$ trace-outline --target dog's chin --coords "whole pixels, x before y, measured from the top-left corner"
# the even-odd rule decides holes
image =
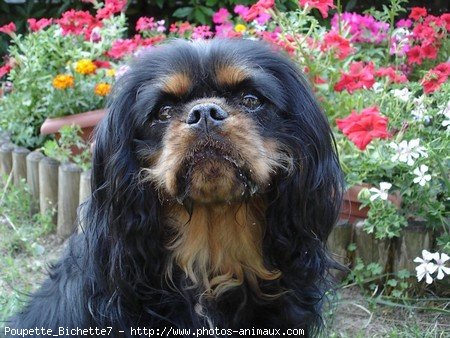
[[[181,192],[182,199],[189,199],[197,203],[210,204],[237,202],[243,201],[253,195],[257,191],[257,187],[252,181],[248,172],[233,159],[229,156],[221,154],[213,149],[208,149],[201,152],[194,154],[186,163],[183,171],[179,177],[178,181]]]

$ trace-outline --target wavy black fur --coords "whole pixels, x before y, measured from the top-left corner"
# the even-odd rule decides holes
[[[21,312],[5,325],[12,328],[26,328],[43,327],[57,331],[59,327],[78,328],[95,327],[99,328],[114,327],[110,337],[131,337],[130,327],[169,328],[207,328],[211,327],[239,329],[248,328],[303,328],[309,336],[315,335],[321,323],[321,308],[328,285],[325,277],[329,261],[324,244],[337,216],[342,188],[341,174],[329,126],[306,81],[289,59],[262,43],[242,40],[215,40],[207,44],[178,41],[159,47],[133,63],[131,71],[119,80],[109,106],[109,113],[97,130],[93,164],[92,197],[85,206],[84,233],[73,237],[67,253],[52,269],[49,277]],[[193,69],[204,75],[197,81],[207,81],[204,74],[211,65],[221,59],[236,60],[256,70],[262,70],[269,81],[264,81],[260,90],[273,107],[272,111],[257,118],[264,134],[276,138],[290,149],[296,161],[295,172],[290,175],[281,173],[273,177],[270,190],[265,192],[270,203],[266,214],[267,228],[263,243],[265,263],[282,271],[281,280],[262,282],[264,290],[290,290],[281,297],[271,300],[259,298],[246,283],[225,293],[216,300],[206,302],[203,310],[208,316],[200,316],[196,310],[199,292],[185,288],[184,275],[178,271],[173,278],[179,290],[169,287],[163,277],[168,251],[164,245],[167,234],[161,218],[161,204],[150,184],[140,182],[139,139],[145,138],[145,149],[157,149],[164,130],[147,133],[144,129],[149,110],[156,101],[154,89],[144,85],[173,69]],[[205,82],[203,95],[214,86]]]

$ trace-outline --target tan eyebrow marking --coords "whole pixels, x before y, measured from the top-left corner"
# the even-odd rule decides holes
[[[175,73],[163,78],[162,82],[163,84],[162,90],[168,94],[176,96],[182,96],[188,93],[191,87],[192,83],[191,79],[188,74],[182,72],[180,73]]]
[[[229,65],[224,65],[226,66],[221,66],[216,69],[216,79],[219,85],[224,86],[233,86],[237,85],[247,79],[248,75],[247,70],[239,66]]]

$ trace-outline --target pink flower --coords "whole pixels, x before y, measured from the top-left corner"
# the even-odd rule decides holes
[[[157,24],[154,22],[154,18],[153,17],[147,18],[149,17],[140,17],[137,21],[135,29],[140,32],[148,30],[152,30],[152,29],[156,28]]]
[[[11,22],[8,24],[4,25],[0,27],[0,32],[7,34],[11,36],[15,33],[16,29],[15,23]]]
[[[364,62],[351,62],[348,73],[342,73],[341,79],[335,84],[334,89],[337,91],[341,91],[346,90],[351,93],[358,89],[370,89],[375,82],[374,74],[375,70],[374,65],[371,61],[367,64],[364,64]]]
[[[227,22],[227,23],[222,24],[215,27],[216,35],[218,37],[230,37],[230,36],[234,31],[234,27],[232,23]]]
[[[299,0],[299,4],[304,7],[307,6],[310,8],[315,8],[319,10],[323,18],[327,18],[328,16],[328,11],[332,8],[333,8],[337,7],[333,4],[333,0]]]
[[[212,37],[213,36],[213,32],[211,32],[211,27],[207,25],[200,25],[202,26],[198,26],[193,29],[192,38],[195,39],[207,39]]]
[[[35,18],[31,18],[27,20],[27,22],[31,31],[35,32],[40,30],[52,24],[52,20],[51,18],[49,19],[43,18],[39,20],[36,20]]]
[[[264,25],[271,19],[271,15],[263,12],[255,19],[258,24],[260,25]]]
[[[350,41],[341,36],[335,31],[330,31],[324,36],[324,40],[320,47],[322,51],[333,50],[336,54],[338,58],[342,60],[352,53],[353,49],[350,44]]]
[[[229,20],[230,15],[229,11],[225,8],[221,8],[213,15],[212,19],[215,24],[222,24]]]
[[[373,106],[362,110],[359,115],[354,109],[349,116],[343,119],[337,119],[336,122],[339,129],[361,150],[365,150],[368,144],[375,138],[385,139],[391,137],[391,136],[387,130],[387,125],[388,121],[387,117],[381,116],[377,106]]]
[[[408,19],[402,19],[398,21],[396,25],[397,28],[410,28],[412,25],[412,21]]]
[[[115,59],[119,59],[127,55],[129,55],[133,53],[137,46],[135,42],[136,41],[134,41],[130,39],[119,39],[115,41],[114,41],[111,48],[110,49],[106,54],[110,57]]]
[[[121,12],[126,5],[127,4],[127,0],[106,0],[102,8],[101,8],[97,11],[96,18],[100,20],[102,20],[110,17],[116,13],[117,13]]]

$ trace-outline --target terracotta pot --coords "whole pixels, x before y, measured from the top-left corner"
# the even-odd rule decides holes
[[[339,218],[342,220],[346,220],[352,223],[360,219],[366,219],[370,207],[365,207],[360,210],[361,203],[358,199],[358,195],[362,189],[367,188],[369,189],[374,186],[368,184],[363,184],[357,185],[351,187],[344,193],[342,205]],[[401,197],[397,194],[388,194],[388,200],[392,202],[397,208],[400,208],[401,202]]]
[[[92,137],[93,131],[95,127],[101,120],[106,114],[106,109],[101,109],[99,110],[90,111],[82,113],[55,118],[47,118],[44,122],[41,127],[41,135],[55,134],[57,139],[59,136],[58,130],[59,131],[61,127],[68,125],[79,125],[82,130],[81,136],[85,141],[90,142]]]

